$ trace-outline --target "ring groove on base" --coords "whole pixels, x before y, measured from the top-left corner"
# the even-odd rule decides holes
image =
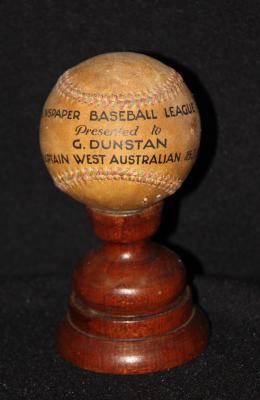
[[[206,318],[200,309],[195,308],[192,317],[181,327],[157,336],[153,336],[140,339],[121,339],[101,337],[88,334],[77,329],[69,323],[67,318],[62,324],[58,332],[58,350],[62,357],[73,364],[85,369],[97,372],[120,374],[139,374],[157,371],[175,367],[192,359],[204,350],[208,341],[208,323]]]

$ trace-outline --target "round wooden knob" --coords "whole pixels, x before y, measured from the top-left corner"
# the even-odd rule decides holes
[[[45,103],[42,115],[40,133],[41,148],[44,160],[56,186],[76,199],[93,208],[115,212],[140,210],[172,194],[179,188],[193,166],[198,150],[200,138],[200,120],[198,110],[193,97],[180,76],[175,70],[148,56],[134,53],[108,53],[91,58],[66,71],[59,79]]]

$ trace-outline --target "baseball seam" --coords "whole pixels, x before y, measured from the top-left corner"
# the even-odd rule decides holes
[[[62,97],[66,97],[67,100],[76,100],[77,102],[86,103],[90,105],[102,106],[103,107],[109,106],[111,107],[118,106],[121,108],[131,108],[135,106],[140,107],[144,105],[153,105],[165,100],[168,98],[175,98],[185,83],[179,74],[174,70],[172,70],[165,82],[160,85],[148,90],[143,90],[139,92],[129,92],[125,94],[109,94],[89,93],[77,87],[73,81],[71,74],[71,70],[67,70],[58,80],[56,84],[56,88],[58,92]]]
[[[86,183],[89,181],[119,180],[151,185],[162,190],[168,194],[172,194],[181,186],[182,182],[181,178],[168,175],[160,175],[156,173],[138,171],[131,169],[117,169],[115,170],[103,169],[81,168],[83,169],[69,170],[53,175],[54,182],[57,187],[64,191],[68,191],[74,186],[79,184]]]

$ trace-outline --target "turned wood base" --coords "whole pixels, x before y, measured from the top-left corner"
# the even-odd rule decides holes
[[[155,232],[160,222],[161,202],[137,214],[119,215],[104,213],[94,210],[89,210],[95,233],[105,241],[100,249],[91,251],[75,269],[72,294],[70,298],[68,314],[58,330],[57,343],[58,351],[65,359],[82,368],[98,372],[121,374],[138,374],[171,368],[190,360],[205,349],[208,339],[208,322],[200,309],[193,305],[190,288],[186,284],[184,265],[175,253],[161,246],[150,242],[147,238]]]

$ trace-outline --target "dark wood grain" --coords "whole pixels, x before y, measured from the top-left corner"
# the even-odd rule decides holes
[[[208,324],[203,312],[193,305],[191,291],[186,282],[184,265],[176,254],[164,247],[150,242],[149,238],[159,226],[162,203],[158,203],[142,212],[134,214],[117,214],[102,213],[96,210],[89,210],[94,232],[105,241],[100,248],[92,251],[79,263],[74,272],[72,293],[70,297],[68,314],[58,330],[57,342],[58,350],[63,357],[76,365],[92,371],[122,374],[135,374],[156,371],[174,367],[187,361],[199,354],[206,346],[208,339]]]

